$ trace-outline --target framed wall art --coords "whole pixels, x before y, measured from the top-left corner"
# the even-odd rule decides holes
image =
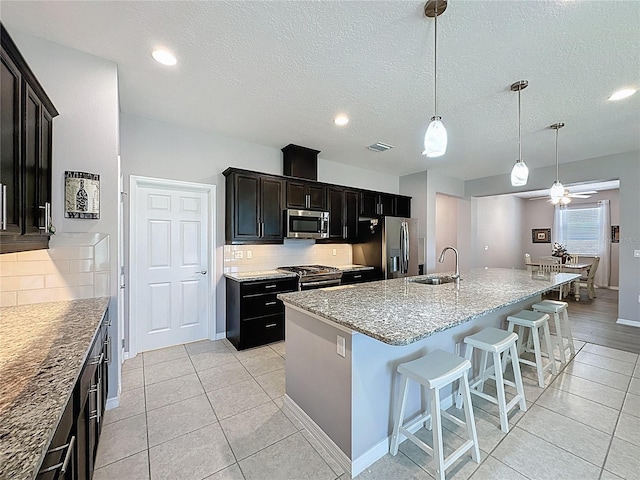
[[[65,217],[69,218],[90,219],[100,219],[100,175],[83,172],[65,171]]]
[[[532,229],[532,243],[551,243],[551,228],[545,229]]]
[[[620,237],[619,226],[617,225],[613,225],[615,226],[611,226],[611,243],[619,243],[620,241]]]

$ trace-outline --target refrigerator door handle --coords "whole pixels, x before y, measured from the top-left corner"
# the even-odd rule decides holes
[[[408,273],[409,253],[409,247],[408,222],[402,222],[401,225],[400,237],[401,243],[401,273],[405,274]]]

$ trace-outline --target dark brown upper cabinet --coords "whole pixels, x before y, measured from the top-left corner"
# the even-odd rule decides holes
[[[52,119],[59,114],[49,98],[20,53],[4,26],[0,24],[0,51],[1,119],[0,198],[0,253],[6,253],[48,248],[51,227]]]
[[[320,184],[307,182],[303,182],[292,180],[286,180],[286,204],[287,208],[297,209],[326,210],[326,187]]]
[[[329,240],[336,241],[342,241],[350,243],[357,241],[358,237],[359,203],[359,193],[358,191],[337,186],[328,186],[327,204],[329,215]]]
[[[236,244],[283,243],[283,189],[284,181],[280,178],[247,171],[228,168],[224,173],[226,180],[226,232],[225,236],[227,244]]]
[[[360,215],[367,217],[392,216],[398,216],[396,210],[397,200],[398,196],[391,194],[378,192],[362,191],[360,201]]]
[[[317,157],[320,151],[292,144],[290,144],[280,150],[283,152],[283,174],[287,176],[316,181],[317,179]]]

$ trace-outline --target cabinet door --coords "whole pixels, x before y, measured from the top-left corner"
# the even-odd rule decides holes
[[[411,197],[397,196],[396,199],[396,216],[406,218],[410,218],[411,214]]]
[[[233,209],[234,213],[233,224],[233,236],[232,240],[257,240],[259,237],[259,205],[260,183],[260,176],[236,174],[232,176],[233,182]]]
[[[344,223],[343,219],[344,207],[344,190],[340,188],[329,187],[327,196],[328,200],[328,204],[327,205],[329,213],[329,238],[334,239],[343,239],[344,235]]]
[[[4,227],[0,224],[0,233],[22,234],[20,208],[20,127],[20,101],[21,95],[20,91],[21,75],[15,65],[2,50],[0,54],[0,106],[0,118],[1,122],[0,129],[0,183],[4,189],[4,194],[0,190],[0,196],[4,196],[6,216],[4,220]]]
[[[387,216],[396,216],[395,207],[395,201],[396,197],[394,195],[386,194],[381,193],[379,200],[379,214]]]
[[[40,234],[40,214],[38,188],[38,170],[40,166],[41,144],[41,129],[42,107],[41,103],[31,88],[25,82],[24,87],[24,111],[23,126],[24,148],[23,154],[24,170],[24,210],[23,214],[25,221],[24,234],[29,235]]]
[[[305,183],[290,181],[286,181],[286,204],[287,208],[299,209],[303,209],[307,208],[306,199],[306,192]]]
[[[375,216],[379,215],[378,210],[378,194],[374,192],[361,192],[360,203],[360,214],[367,216]]]
[[[42,107],[41,130],[41,152],[39,164],[37,181],[38,185],[38,205],[51,204],[52,195],[51,192],[52,166],[52,116]],[[48,234],[50,232],[43,232]]]
[[[307,190],[308,200],[308,204],[310,209],[319,210],[326,210],[326,188],[323,186],[310,184]]]
[[[283,241],[283,218],[282,199],[283,183],[280,179],[265,178],[261,178],[261,210],[262,234],[261,238],[264,240]]]
[[[358,240],[359,202],[359,194],[357,191],[349,190],[345,190],[344,195],[344,206],[343,221],[345,228],[345,237],[348,242],[355,242]]]

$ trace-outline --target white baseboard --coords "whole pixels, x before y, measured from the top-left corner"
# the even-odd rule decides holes
[[[354,475],[351,474],[352,468],[350,459],[329,437],[291,398],[285,394],[284,399],[284,404],[305,427],[316,440],[324,447],[327,452],[352,479]]]
[[[640,327],[640,321],[623,319],[624,318],[618,318],[616,322],[618,324],[626,325],[636,327]]]
[[[108,398],[106,404],[105,409],[108,410],[115,408],[119,406],[119,395],[118,397],[110,398]]]
[[[310,417],[286,394],[284,397],[284,405],[287,406],[294,415],[316,439],[349,476],[350,478],[354,478],[389,452],[390,448],[391,436],[384,439],[379,442],[359,457],[352,461]],[[451,407],[454,403],[454,395],[450,395],[441,401],[441,408],[445,410]],[[410,429],[411,433],[415,433],[423,426],[419,424],[414,426]],[[401,435],[400,444],[407,438]]]
[[[221,340],[226,338],[226,331],[221,333],[216,333],[215,336],[215,340]]]

